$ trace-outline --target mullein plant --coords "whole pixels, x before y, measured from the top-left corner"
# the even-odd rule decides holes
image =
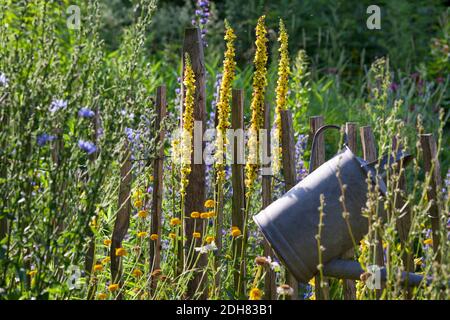
[[[239,292],[244,280],[243,277],[245,264],[243,263],[246,252],[248,237],[248,219],[251,196],[254,190],[258,174],[259,164],[259,143],[258,134],[263,127],[264,119],[264,109],[265,93],[267,85],[267,63],[268,59],[267,50],[267,31],[265,25],[265,16],[261,16],[258,20],[256,28],[256,50],[254,60],[255,71],[253,77],[253,88],[251,106],[251,119],[248,142],[249,152],[245,169],[246,206],[245,211],[244,218],[243,237],[241,255],[240,259],[241,263],[237,292]]]

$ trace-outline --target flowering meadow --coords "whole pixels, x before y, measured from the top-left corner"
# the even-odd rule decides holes
[[[450,89],[450,19],[441,1],[421,2],[423,13],[418,12],[406,1],[386,5],[386,14],[380,30],[366,30],[366,8],[370,1],[359,1],[352,17],[346,4],[331,5],[321,1],[303,1],[297,4],[281,1],[174,1],[136,0],[130,1],[0,0],[0,299],[176,300],[189,299],[236,300],[450,299]],[[357,261],[364,271],[359,280],[328,278],[319,263],[315,277],[307,283],[297,283],[251,218],[307,176],[314,166],[310,162],[314,120],[319,115],[325,123],[345,127],[347,122],[372,130],[377,158],[403,147],[413,156],[410,165],[396,165],[383,176],[388,191],[383,198],[368,178],[367,204],[360,211],[368,220],[368,232],[345,257]],[[343,144],[343,130],[340,135],[326,134],[323,144],[323,161],[332,157]],[[229,155],[238,153],[229,129],[243,129],[248,133],[242,140],[242,162],[229,162]],[[380,288],[371,288],[366,281],[372,265],[382,265],[387,274]],[[424,277],[415,287],[405,285],[400,276],[404,270]],[[260,131],[270,129],[269,162],[262,163],[264,144]],[[367,146],[358,132],[354,153],[367,159]],[[324,252],[328,249],[320,245],[321,224],[317,226],[317,242],[310,251]],[[342,218],[346,220],[345,199],[351,197],[342,185]],[[326,210],[326,198],[316,213],[322,216]],[[325,11],[309,19],[318,6]],[[410,27],[412,17],[418,18],[416,27]],[[293,175],[288,178],[289,163]]]

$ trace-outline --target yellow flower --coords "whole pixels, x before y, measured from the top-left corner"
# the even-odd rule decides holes
[[[148,212],[145,210],[140,210],[138,213],[138,217],[141,218],[146,218],[148,216]]]
[[[208,212],[207,213],[207,218],[212,218],[216,216],[216,213],[214,211],[210,211]]]
[[[95,271],[102,271],[103,269],[103,265],[101,264],[96,264],[96,266],[95,264],[93,268],[94,270]]]
[[[141,189],[135,189],[137,190],[133,193],[132,197],[134,201],[135,199],[135,201],[140,199],[141,198],[143,193]],[[138,207],[137,205],[136,207]]]
[[[204,212],[200,214],[200,218],[205,219],[207,219],[209,217],[209,213],[208,212]]]
[[[192,217],[190,218],[199,218],[200,217],[200,213],[196,211],[195,211],[193,212],[192,212],[190,216]]]
[[[231,233],[232,237],[236,238],[237,237],[241,235],[242,234],[240,229],[236,227],[234,227],[233,229],[232,227]]]
[[[315,285],[315,278],[314,277],[310,279],[309,284],[310,285],[314,287]]]
[[[103,242],[104,245],[106,246],[110,246],[112,242],[110,239],[105,239]]]
[[[249,296],[249,300],[261,300],[263,293],[260,289],[256,288],[252,288],[250,291]]]
[[[153,182],[154,180],[154,179],[153,175],[150,175],[149,178],[150,182]]]
[[[169,233],[169,237],[172,239],[176,239],[176,237],[177,237],[175,233]]]
[[[28,273],[28,274],[30,277],[34,277],[37,273],[37,270],[30,270]]]
[[[194,232],[193,234],[193,238],[200,238],[201,237],[201,233],[199,232]]]
[[[158,235],[156,234],[151,234],[150,237],[151,240],[154,241],[158,239]]]
[[[109,296],[105,293],[100,293],[97,295],[97,299],[100,300],[104,300]]]
[[[256,28],[256,51],[254,59],[255,71],[253,77],[253,89],[251,105],[251,109],[252,113],[248,144],[249,149],[249,153],[246,166],[246,178],[245,182],[247,189],[247,196],[251,195],[253,184],[257,177],[258,161],[259,150],[258,145],[258,134],[263,125],[264,97],[267,84],[267,70],[266,66],[268,58],[267,53],[267,44],[268,40],[266,36],[267,32],[265,25],[265,16],[261,16],[258,21]]]
[[[427,239],[422,242],[426,245],[432,245],[433,244],[433,240],[430,238]]]
[[[214,200],[209,199],[205,201],[204,206],[207,208],[214,208]]]
[[[134,203],[134,206],[139,209],[142,207],[143,203],[142,201],[138,199],[138,201],[137,199]]]
[[[189,182],[188,177],[191,172],[191,161],[194,120],[194,97],[196,88],[195,83],[195,76],[189,56],[186,52],[185,62],[184,79],[183,83],[185,88],[184,101],[184,105],[183,124],[181,142],[181,187],[180,192],[182,197],[184,197],[186,192],[186,188]]]
[[[114,292],[118,290],[119,288],[119,284],[111,284],[108,286],[108,290],[111,292]]]
[[[415,258],[414,260],[414,264],[418,266],[421,266],[423,263],[422,258]]]
[[[101,263],[104,264],[106,264],[110,262],[110,257],[109,256],[105,257],[104,259],[102,259]]]
[[[181,224],[181,220],[178,218],[172,218],[170,221],[170,225],[173,226],[179,225]]]
[[[143,238],[147,236],[148,234],[147,232],[143,231],[139,232],[137,234],[138,239],[139,238]]]
[[[143,274],[143,272],[139,269],[137,268],[133,270],[132,273],[133,276],[139,278],[137,277],[141,277]]]
[[[278,40],[280,44],[279,50],[280,54],[278,70],[278,76],[276,92],[275,126],[276,136],[279,142],[281,142],[282,133],[281,120],[281,111],[286,109],[288,90],[288,83],[290,71],[289,63],[288,42],[288,35],[283,21],[280,18],[280,23],[279,36]],[[281,167],[280,160],[281,162],[281,147],[278,147],[280,143],[276,143],[274,147],[279,149],[273,151],[273,167],[275,173],[279,171]]]
[[[115,252],[116,256],[125,256],[127,255],[127,251],[123,248],[116,248]]]
[[[211,243],[215,240],[214,236],[208,236],[205,238],[205,242],[209,244]]]

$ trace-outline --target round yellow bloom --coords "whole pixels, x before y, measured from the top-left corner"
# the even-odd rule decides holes
[[[196,211],[195,211],[193,212],[192,212],[190,216],[192,217],[190,218],[199,218],[200,217],[200,213]]]
[[[106,246],[110,246],[112,242],[110,239],[105,239],[103,242],[104,245]]]
[[[110,257],[109,256],[105,257],[104,259],[102,259],[101,263],[104,264],[106,264],[110,262]]]
[[[208,200],[206,200],[204,204],[205,207],[208,208],[214,208],[214,200],[210,199]]]
[[[177,237],[175,233],[169,233],[169,237],[172,239],[176,239]]]
[[[173,226],[179,225],[181,224],[181,220],[178,218],[172,218],[170,221],[170,225]]]
[[[158,235],[156,234],[151,234],[150,237],[151,240],[154,241],[158,239]]]
[[[139,278],[137,277],[141,277],[143,274],[143,273],[139,268],[138,270],[137,268],[133,270],[132,273],[133,276]]]
[[[414,260],[414,264],[418,266],[420,266],[424,263],[423,262],[422,258],[415,258]]]
[[[148,212],[145,210],[140,210],[138,213],[138,217],[142,218],[146,218],[148,216]]]
[[[261,300],[263,293],[260,289],[256,288],[252,288],[250,291],[249,296],[249,300]]]
[[[109,296],[105,293],[100,293],[97,295],[97,299],[100,300],[104,300]]]
[[[217,214],[213,211],[209,211],[208,213],[207,211],[207,218],[214,218],[216,215]]]
[[[137,200],[134,202],[134,206],[139,209],[142,207],[143,203],[141,200]]]
[[[119,284],[111,284],[108,286],[108,290],[111,292],[114,292],[118,290],[119,288]]]
[[[232,229],[231,233],[232,237],[235,237],[233,238],[240,236],[242,233],[240,229],[238,228],[234,228],[236,229]]]
[[[103,265],[101,264],[96,264],[96,266],[95,264],[93,268],[94,270],[95,271],[102,271],[103,269]]]
[[[32,270],[28,272],[28,274],[30,277],[34,277],[37,273],[37,270]]]
[[[205,238],[205,242],[209,244],[213,242],[215,239],[213,236],[208,236]]]
[[[137,234],[138,239],[139,238],[143,238],[147,236],[148,234],[147,232],[143,231],[139,232]]]
[[[199,232],[194,232],[193,235],[194,238],[200,238],[201,237],[201,233]]]
[[[425,242],[422,242],[426,245],[432,245],[433,244],[433,240],[430,238],[427,239],[423,241]]]
[[[127,255],[127,251],[123,248],[116,248],[115,252],[116,256],[125,256]]]
[[[205,219],[207,219],[209,217],[209,213],[208,212],[204,212],[200,214],[200,218]]]

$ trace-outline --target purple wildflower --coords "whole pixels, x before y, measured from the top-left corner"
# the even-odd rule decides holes
[[[210,12],[209,11],[209,1],[207,0],[198,0],[196,4],[195,17],[192,21],[192,25],[196,26],[198,25],[201,31],[201,35],[203,42],[204,46],[207,47],[206,36],[207,31],[206,26],[209,21]]]
[[[89,155],[95,152],[96,152],[97,148],[94,143],[88,141],[80,140],[79,139],[78,146]]]
[[[79,110],[78,115],[80,117],[86,118],[90,118],[94,116],[95,114],[91,109],[84,107]]]
[[[394,92],[396,92],[398,90],[399,86],[397,83],[393,82],[390,84],[390,90]]]
[[[46,133],[44,133],[37,136],[37,144],[41,147],[45,145],[46,143],[55,139],[55,137]]]
[[[57,100],[53,100],[51,103],[49,111],[52,113],[54,113],[59,110],[61,109],[65,109],[67,106],[67,101],[60,99],[55,99]]]

